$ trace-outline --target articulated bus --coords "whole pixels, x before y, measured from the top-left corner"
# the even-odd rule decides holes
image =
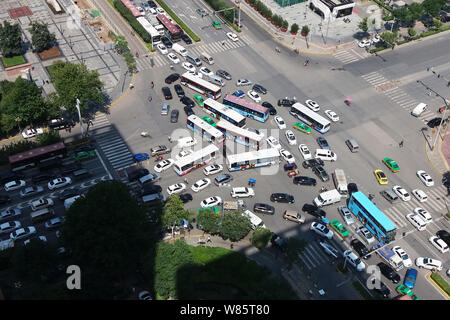
[[[225,138],[224,134],[220,131],[203,120],[195,115],[190,115],[187,119],[187,127],[193,131],[198,134],[204,139],[208,141],[217,146],[223,145]]]
[[[138,17],[137,20],[148,33],[150,34],[151,38],[152,45],[155,45],[161,42],[161,36],[154,26],[144,17],[140,16],[142,17]]]
[[[180,82],[184,85],[201,94],[206,95],[210,98],[216,100],[221,96],[221,88],[203,79],[186,72],[181,77]]]
[[[237,154],[231,155],[227,155],[226,160],[228,164],[228,171],[238,171],[267,166],[273,165],[279,162],[279,157],[280,155],[278,149],[274,148],[270,148],[268,149],[262,149],[257,151],[253,151]]]
[[[395,240],[396,231],[396,227],[392,221],[385,216],[383,212],[378,209],[361,191],[353,192],[349,200],[348,208],[379,241],[382,244],[390,243]]]
[[[216,123],[216,128],[225,134],[229,139],[233,139],[237,143],[244,145],[244,146],[253,148],[259,151],[260,144],[265,135],[261,134],[258,134],[252,131],[238,127],[222,119]]]
[[[203,109],[209,114],[219,119],[223,119],[231,123],[236,126],[241,127],[241,128],[245,126],[246,119],[244,116],[230,108],[212,99],[208,99],[204,101]]]
[[[180,159],[175,162],[173,166],[174,170],[179,176],[183,176],[191,171],[207,164],[217,157],[219,150],[217,146],[213,145],[209,145],[201,150],[195,151],[187,156]]]
[[[157,14],[156,17],[159,22],[163,25],[166,31],[166,34],[172,42],[176,42],[180,40],[181,39],[182,31],[175,27],[175,26],[169,19],[165,14]]]
[[[330,121],[329,121],[317,113],[313,111],[307,107],[299,103],[295,103],[291,108],[290,113],[292,115],[319,132],[323,134],[329,131],[330,127]]]
[[[230,94],[228,94],[223,98],[223,103],[241,114],[246,117],[252,117],[253,119],[264,123],[267,119],[269,115],[269,109],[253,102],[245,100]]]

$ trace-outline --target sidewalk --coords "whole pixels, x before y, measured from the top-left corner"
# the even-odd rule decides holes
[[[435,170],[441,175],[450,170],[450,132],[448,132],[440,138],[439,136],[436,146],[432,152],[427,142],[425,142],[425,148],[428,159],[432,165]],[[433,137],[430,143],[431,145],[434,141],[435,137]]]

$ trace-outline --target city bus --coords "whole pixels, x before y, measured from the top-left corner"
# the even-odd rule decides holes
[[[66,147],[63,142],[59,142],[54,144],[36,148],[13,155],[9,155],[9,160],[10,166],[12,171],[17,171],[25,169],[34,167],[40,163],[44,163],[53,159],[66,157],[67,152]]]
[[[240,98],[230,94],[228,94],[223,98],[223,103],[241,114],[246,117],[252,117],[253,119],[264,123],[267,119],[269,115],[269,109],[253,102]]]
[[[142,17],[138,17],[137,20],[142,26],[150,35],[151,37],[151,41],[152,45],[157,45],[155,44],[161,43],[161,36],[154,26],[144,17],[140,16]]]
[[[186,71],[181,77],[180,82],[184,85],[201,94],[205,95],[210,98],[216,100],[221,96],[221,88],[203,79],[193,75]]]
[[[192,152],[191,154],[176,161],[173,165],[174,170],[179,176],[183,176],[191,171],[207,164],[217,157],[219,150],[217,146],[211,144],[204,148],[200,150]]]
[[[253,148],[259,151],[260,144],[265,135],[261,134],[258,134],[252,131],[238,127],[222,119],[216,123],[216,128],[225,134],[228,139],[233,139],[237,143],[244,145],[244,146]]]
[[[196,133],[202,136],[202,138],[208,141],[217,146],[223,145],[225,138],[224,134],[220,131],[203,120],[195,115],[190,115],[187,119],[187,127]]]
[[[156,17],[159,22],[163,25],[165,29],[165,33],[169,39],[173,42],[178,42],[181,38],[182,32],[173,24],[165,14],[157,14]]]
[[[296,103],[291,107],[290,114],[311,127],[321,133],[325,133],[329,131],[330,127],[330,121],[329,121],[317,113],[313,111],[307,107],[299,103]]]
[[[279,162],[279,157],[280,155],[278,149],[274,148],[270,148],[268,149],[262,149],[257,151],[253,151],[231,155],[227,155],[226,159],[228,166],[228,171],[238,171],[267,166],[273,165]]]
[[[244,116],[230,108],[210,98],[204,101],[203,109],[209,114],[215,117],[220,120],[222,118],[227,121],[238,127],[243,128],[245,125],[246,119]]]
[[[348,208],[379,241],[382,245],[394,241],[396,233],[396,227],[393,222],[386,217],[384,213],[377,208],[360,190],[351,194],[348,204]]]

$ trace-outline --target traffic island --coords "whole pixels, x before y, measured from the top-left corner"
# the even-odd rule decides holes
[[[431,283],[437,287],[442,294],[446,296],[447,299],[450,299],[450,284],[437,273],[427,273],[426,277]]]

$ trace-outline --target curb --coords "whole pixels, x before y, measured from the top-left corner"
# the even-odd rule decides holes
[[[450,300],[450,296],[437,284],[431,277],[432,274],[431,270],[429,273],[425,275],[425,279],[426,278],[445,296],[447,300]]]
[[[431,160],[428,152],[427,142],[425,142],[424,145],[425,149],[425,153],[427,157],[428,161],[431,165],[434,170],[441,175],[444,173],[442,172],[435,166],[434,161]]]

